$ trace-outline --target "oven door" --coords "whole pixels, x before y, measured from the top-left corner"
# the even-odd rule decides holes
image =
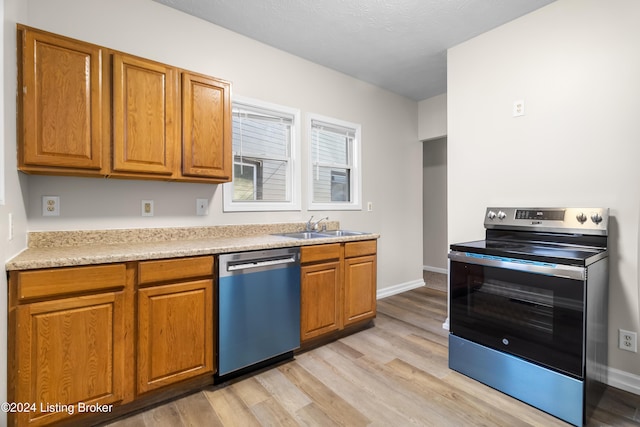
[[[557,371],[565,373],[580,379],[584,377],[584,359],[583,348],[584,328],[585,268],[451,251],[449,255],[450,263],[450,332],[455,335],[500,351],[515,355]]]

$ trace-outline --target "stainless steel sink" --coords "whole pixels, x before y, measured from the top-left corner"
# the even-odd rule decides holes
[[[300,239],[326,238],[330,236],[323,234],[322,234],[318,232],[291,232],[287,233],[279,233],[275,235]]]
[[[325,231],[303,231],[299,232],[279,233],[275,235],[281,236],[299,239],[308,239],[323,238],[336,237],[355,236],[364,234],[368,234],[364,232],[353,231],[347,230],[329,230]]]
[[[329,230],[325,231],[322,231],[318,233],[328,236],[334,237],[351,236],[355,236],[359,235],[368,234],[369,233],[364,232],[345,230]]]

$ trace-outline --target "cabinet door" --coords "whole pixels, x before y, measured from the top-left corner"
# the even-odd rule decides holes
[[[365,319],[376,317],[376,313],[376,255],[345,259],[344,327]]]
[[[124,347],[125,329],[123,306],[124,297],[122,292],[112,292],[97,295],[85,296],[21,305],[16,308],[17,314],[16,347],[17,353],[16,364],[18,371],[15,401],[33,403],[35,411],[16,413],[17,425],[45,425],[78,413],[78,403],[106,405],[123,399],[125,351]]]
[[[224,81],[192,73],[182,72],[182,176],[212,178],[219,182],[231,181],[232,148],[231,143],[231,125],[230,84]]]
[[[19,77],[22,85],[21,96],[19,158],[19,169],[29,172],[41,170],[62,169],[71,174],[73,169],[84,170],[83,174],[103,175],[103,150],[109,142],[103,140],[102,113],[103,92],[102,87],[102,49],[97,46],[60,36],[19,27],[21,44]]]
[[[113,55],[113,124],[114,128],[113,143],[113,168],[114,172],[141,174],[170,177],[175,171],[175,157],[178,140],[179,121],[177,98],[177,70],[169,66],[140,58],[118,53]]]
[[[341,328],[341,307],[340,303],[341,297],[341,262],[331,262],[305,266],[301,266],[301,342],[307,340]]]
[[[138,377],[138,393],[142,393],[189,378],[214,371],[214,338],[213,301],[213,282],[211,279],[139,289],[138,294],[138,345],[137,349]]]

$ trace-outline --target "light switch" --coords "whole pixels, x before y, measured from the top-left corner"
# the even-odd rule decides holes
[[[199,216],[206,216],[208,211],[208,199],[204,198],[197,198],[196,201],[196,215]]]
[[[154,216],[154,204],[153,200],[142,200],[141,205],[141,215],[144,216],[150,216],[148,217]]]

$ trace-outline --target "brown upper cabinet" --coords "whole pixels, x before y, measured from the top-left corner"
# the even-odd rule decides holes
[[[116,53],[113,57],[113,167],[114,175],[130,173],[171,176],[175,173],[175,155],[178,139],[178,108],[177,100],[178,90],[176,69],[166,65],[124,54]]]
[[[102,114],[104,93],[102,67],[104,51],[101,47],[47,33],[29,30],[19,25],[19,82],[21,89],[18,99],[21,125],[19,129],[19,169],[26,172],[75,174],[92,175],[105,175],[108,170],[108,162],[104,155],[109,143],[103,132]]]
[[[182,72],[182,173],[183,177],[217,179],[224,181],[231,181],[232,161],[232,152],[230,98],[231,87],[228,82],[206,76],[188,72]]]
[[[232,176],[231,129],[231,86],[229,82],[65,37],[19,25],[19,85],[23,88],[19,100],[19,169],[27,173],[88,176],[109,176],[121,178],[166,180],[217,183],[230,181]]]

